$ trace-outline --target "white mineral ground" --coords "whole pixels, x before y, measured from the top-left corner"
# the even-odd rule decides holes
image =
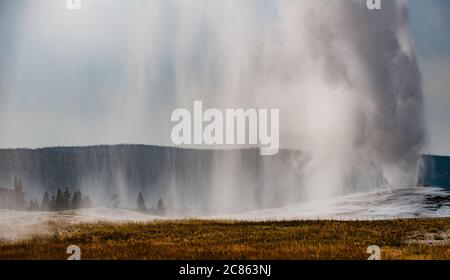
[[[14,240],[28,238],[38,235],[51,234],[55,226],[66,224],[96,223],[100,222],[111,223],[141,223],[167,220],[192,218],[246,221],[269,221],[302,220],[375,220],[410,218],[429,218],[450,217],[450,192],[437,188],[410,188],[397,190],[388,190],[345,196],[336,199],[303,203],[275,209],[268,209],[239,214],[204,217],[199,216],[189,217],[162,217],[126,210],[99,208],[54,213],[48,212],[27,212],[7,210],[0,210],[0,240]]]

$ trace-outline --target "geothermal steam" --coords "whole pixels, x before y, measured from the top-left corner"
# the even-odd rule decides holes
[[[303,151],[307,160],[302,159],[302,182],[288,182],[289,174],[283,174],[276,180],[286,180],[286,187],[275,191],[270,185],[272,178],[265,178],[261,193],[263,201],[271,201],[276,195],[284,205],[300,199],[321,199],[346,193],[385,187],[406,187],[416,183],[418,157],[424,138],[421,85],[413,47],[409,39],[407,6],[403,1],[383,1],[382,11],[367,10],[365,1],[349,0],[340,1],[316,0],[287,1],[199,1],[139,1],[99,0],[83,1],[81,11],[66,11],[63,1],[24,1],[12,17],[15,32],[11,36],[10,59],[8,79],[2,79],[0,101],[1,116],[0,129],[3,133],[0,139],[0,146],[88,145],[102,143],[140,143],[170,145],[170,113],[180,107],[192,109],[193,100],[204,100],[204,107],[227,108],[280,108],[280,146]],[[253,191],[242,188],[242,178],[236,178],[235,171],[247,168],[235,156],[229,160],[229,170],[216,170],[221,174],[211,187],[211,205],[226,211],[244,203],[240,198]],[[176,196],[181,185],[172,185],[165,190],[179,203],[190,204]]]

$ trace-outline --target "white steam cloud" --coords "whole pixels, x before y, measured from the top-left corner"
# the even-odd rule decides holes
[[[226,108],[280,108],[280,147],[302,150],[309,158],[302,170],[304,182],[287,186],[283,199],[286,204],[300,193],[310,199],[329,197],[344,193],[384,187],[403,187],[415,184],[420,150],[424,141],[421,82],[409,33],[407,5],[402,1],[383,1],[382,10],[367,10],[366,0],[301,0],[297,1],[279,0],[256,1],[190,0],[119,1],[85,0],[80,11],[70,11],[65,8],[65,1],[44,0],[40,1],[23,1],[12,21],[15,31],[11,38],[10,60],[2,62],[2,71],[9,70],[0,83],[0,146],[87,145],[105,143],[138,143],[170,145],[170,112],[179,107],[192,109],[193,100],[203,100],[205,107]],[[222,209],[232,208],[241,190],[233,172],[246,166],[234,158],[230,158],[229,181],[213,182],[211,199]],[[274,190],[264,188],[263,199],[274,196]]]

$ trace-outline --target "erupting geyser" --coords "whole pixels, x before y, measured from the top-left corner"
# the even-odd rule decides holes
[[[9,74],[0,83],[1,136],[0,146],[19,146],[88,145],[104,143],[137,143],[170,145],[171,113],[177,108],[191,108],[194,100],[202,100],[207,108],[280,108],[280,148],[300,150],[303,154],[284,164],[290,168],[273,169],[274,159],[264,157],[257,181],[247,177],[245,171],[252,168],[242,157],[215,153],[211,171],[212,179],[205,192],[186,193],[186,187],[180,178],[151,192],[153,197],[170,197],[176,204],[196,207],[201,202],[194,200],[201,197],[209,209],[225,212],[246,207],[252,208],[285,205],[307,199],[323,199],[347,193],[382,188],[408,187],[416,184],[419,156],[424,140],[423,104],[420,77],[409,33],[407,4],[403,1],[383,1],[382,10],[368,10],[365,0],[233,1],[216,0],[160,1],[85,0],[80,11],[61,10],[65,7],[64,1],[30,1],[15,10],[18,22],[9,56],[14,58]],[[173,164],[166,172],[175,174],[177,165]],[[125,193],[129,187],[123,182],[120,193]],[[181,176],[202,177],[200,170],[198,174],[185,174]],[[189,164],[201,164],[193,157]]]

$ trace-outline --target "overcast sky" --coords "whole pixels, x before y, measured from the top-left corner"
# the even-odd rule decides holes
[[[157,74],[158,82],[147,81],[159,91],[166,94],[153,96],[151,104],[140,104],[138,95],[133,102],[122,103],[119,95],[113,95],[112,91],[140,92],[138,88],[124,88],[120,80],[125,74],[122,66],[129,62],[120,60],[129,50],[121,41],[129,39],[127,27],[140,28],[134,24],[133,13],[126,13],[112,6],[108,7],[105,1],[96,1],[106,6],[114,21],[102,18],[94,20],[95,15],[89,15],[81,22],[75,13],[67,11],[60,3],[66,1],[0,0],[0,130],[0,147],[36,147],[60,145],[80,145],[101,144],[105,142],[102,137],[83,137],[83,135],[111,133],[112,143],[123,142],[134,142],[114,131],[116,125],[127,134],[127,130],[132,130],[139,142],[146,144],[166,144],[164,135],[170,135],[169,115],[157,113],[166,103],[161,98],[170,98],[171,86],[161,81],[171,76],[177,70],[169,68],[170,50],[149,45],[138,37],[132,39],[143,48],[153,48],[160,58],[161,74]],[[450,155],[450,0],[407,0],[410,7],[411,30],[423,79],[425,103],[426,126],[428,134],[428,143],[424,152]],[[167,25],[159,27],[161,34],[171,34],[171,6],[175,1],[168,1],[157,16],[167,15]],[[142,119],[143,115],[153,123],[168,124],[151,133],[143,132],[152,129],[141,122],[138,128],[126,125],[134,120]],[[261,1],[260,15],[269,20],[273,12],[269,1]],[[114,105],[104,103],[106,92],[115,98]],[[130,9],[139,9],[137,0],[129,3]],[[121,117],[122,109],[130,112],[124,121]],[[170,43],[172,37],[160,37]],[[101,48],[89,48],[89,42]],[[140,57],[138,52],[134,57],[138,62]],[[110,127],[103,131],[104,126],[106,122]],[[202,45],[199,41],[199,53]],[[56,130],[65,131],[60,134]]]
[[[450,155],[450,45],[450,1],[446,0],[408,0],[410,8],[411,25],[417,51],[417,54],[423,77],[424,87],[426,120],[428,133],[429,137],[426,152]]]

